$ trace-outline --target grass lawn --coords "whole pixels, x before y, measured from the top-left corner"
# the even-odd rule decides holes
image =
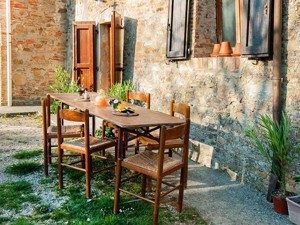
[[[5,172],[19,177],[19,181],[4,183],[0,184],[0,224],[26,225],[33,224],[97,224],[110,225],[114,224],[118,225],[127,224],[152,224],[152,220],[153,206],[146,202],[142,201],[121,193],[120,213],[116,215],[112,213],[114,193],[114,175],[113,170],[98,174],[92,177],[92,199],[86,199],[85,194],[85,178],[84,173],[68,169],[64,169],[64,189],[60,190],[57,183],[58,178],[57,171],[57,164],[53,163],[49,177],[44,177],[42,167],[42,150],[33,149],[22,151],[12,156],[19,162],[7,166]],[[172,198],[166,198],[161,205],[159,215],[159,224],[207,224],[198,214],[194,209],[185,206],[181,214],[176,213],[176,199]],[[126,184],[125,188],[138,192],[140,189],[140,180],[137,178]],[[98,167],[103,165],[103,161],[99,159],[92,165]],[[54,197],[45,200],[43,196],[54,192]],[[32,173],[39,179],[32,182],[29,180]],[[130,171],[125,171],[125,173],[130,173]]]

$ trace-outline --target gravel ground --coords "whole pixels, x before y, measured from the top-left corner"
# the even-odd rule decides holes
[[[211,224],[230,225],[284,225],[293,224],[288,220],[288,216],[278,214],[274,212],[272,204],[266,201],[266,197],[261,193],[255,192],[248,187],[237,182],[232,182],[227,174],[219,170],[215,170],[199,166],[199,164],[195,164],[191,162],[189,166],[189,176],[188,187],[185,192],[184,203],[197,209],[202,217]],[[7,165],[13,164],[16,160],[9,156],[18,151],[28,149],[42,149],[42,140],[41,117],[31,116],[16,116],[11,118],[0,118],[0,183],[11,181],[21,180],[20,177],[7,174],[3,172]],[[43,178],[43,171],[26,176],[22,176],[22,178],[32,183],[34,187],[35,193],[43,199],[42,201],[53,206],[60,205],[65,199],[57,197],[55,193],[45,186],[42,187],[36,182]],[[30,214],[31,210],[28,208],[20,214]],[[10,211],[5,213],[10,216]],[[13,215],[17,217],[21,215]]]

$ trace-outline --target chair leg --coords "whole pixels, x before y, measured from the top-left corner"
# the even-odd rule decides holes
[[[172,152],[173,154],[172,149],[171,147],[168,151],[168,156],[171,157],[172,157]]]
[[[186,163],[185,165],[185,169],[184,172],[185,170],[184,174],[185,172],[184,177],[184,188],[187,188],[188,174],[188,163]]]
[[[85,168],[86,164],[85,159],[85,155],[84,154],[80,154],[81,161],[82,167],[83,168]]]
[[[138,139],[135,139],[134,147],[135,149],[135,154],[138,154],[139,152],[139,143]]]
[[[48,157],[47,155],[48,159],[48,163],[51,164],[52,164],[52,156],[51,158],[52,154],[52,151],[51,153],[52,146],[51,139],[48,139],[48,152],[47,150]]]
[[[85,163],[86,179],[86,197],[89,198],[90,198],[91,194],[91,187],[90,183],[91,167],[92,169],[91,164],[92,160],[91,159],[91,155],[85,155]]]
[[[142,175],[142,181],[141,196],[144,197],[145,197],[146,189],[147,180],[147,176],[143,174]]]
[[[113,213],[116,214],[119,212],[119,206],[120,192],[119,187],[120,189],[121,181],[121,170],[122,172],[121,166],[121,162],[119,159],[117,162],[117,165],[115,169],[116,179],[115,189],[114,198],[114,204]]]
[[[160,200],[161,188],[162,182],[162,178],[158,178],[156,182],[156,188],[155,199],[153,215],[153,223],[151,224],[155,225],[158,224],[158,218],[159,210]]]
[[[48,139],[44,138],[44,153],[43,151],[44,157],[44,175],[47,176],[48,176],[48,149],[47,140]]]
[[[178,198],[177,208],[177,212],[181,213],[182,209],[183,199],[184,187],[185,177],[186,171],[185,173],[185,168],[183,168],[181,169],[180,184]]]
[[[63,187],[63,177],[62,164],[63,150],[59,148],[58,149],[58,167],[59,183],[59,188],[62,189]]]

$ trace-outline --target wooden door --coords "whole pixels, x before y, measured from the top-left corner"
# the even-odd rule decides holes
[[[122,26],[122,18],[120,14],[114,11],[113,12],[111,19],[110,38],[110,47],[111,45],[110,52],[110,73],[111,79],[110,77],[111,82],[111,86],[118,82],[122,82],[123,62],[123,48],[122,31],[123,27]]]
[[[95,77],[95,56],[94,52],[95,38],[95,22],[74,22],[73,26],[74,36],[74,47],[73,45],[74,53],[74,77],[82,87],[86,88],[90,91],[96,90]]]

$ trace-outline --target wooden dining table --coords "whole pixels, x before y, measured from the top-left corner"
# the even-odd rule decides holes
[[[118,130],[117,149],[116,156],[116,160],[118,161],[123,159],[125,154],[125,149],[128,142],[132,140],[141,136],[149,137],[158,141],[157,137],[152,136],[151,132],[155,130],[159,130],[163,126],[172,126],[179,125],[185,123],[185,120],[183,119],[171,116],[168,114],[152,110],[125,102],[121,103],[135,110],[135,115],[127,115],[126,113],[117,115],[115,115],[111,105],[103,106],[97,106],[92,102],[88,100],[81,98],[78,94],[74,93],[51,93],[49,94],[52,99],[60,101],[63,104],[70,106],[82,111],[89,110],[89,114],[91,115],[107,121],[115,125]],[[128,135],[129,133],[135,135]]]

